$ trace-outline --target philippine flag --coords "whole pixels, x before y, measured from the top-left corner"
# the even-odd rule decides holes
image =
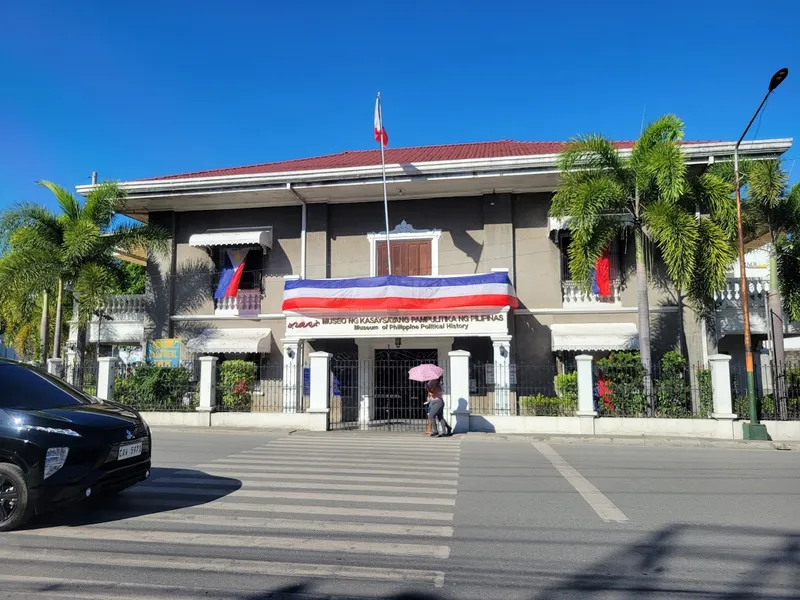
[[[593,293],[603,297],[611,297],[610,260],[609,251],[607,247],[603,253],[596,261],[593,282]]]
[[[388,134],[383,126],[380,94],[377,95],[374,116],[374,134],[375,140],[382,144],[384,147],[388,146]]]
[[[215,299],[219,299],[225,297],[236,297],[238,293],[240,281],[244,271],[245,261],[248,252],[247,248],[242,250],[227,250],[221,277],[215,295]]]

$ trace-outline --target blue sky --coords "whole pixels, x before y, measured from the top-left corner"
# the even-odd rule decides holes
[[[736,139],[756,107],[773,72],[786,65],[791,72],[748,137],[794,137],[797,145],[788,152],[787,168],[800,154],[800,35],[800,2],[784,0],[754,3],[737,0],[646,2],[627,0],[552,2],[511,1],[487,3],[468,0],[302,2],[141,0],[134,2],[7,0],[0,10],[0,207],[21,199],[48,202],[48,192],[35,186],[35,180],[52,179],[68,187],[87,182],[93,169],[104,179],[129,179],[374,147],[371,124],[375,92],[383,92],[385,124],[393,147],[496,139],[561,140],[582,132],[600,132],[618,140],[637,136],[644,108],[646,119],[670,111],[686,119],[688,139]],[[800,180],[800,159],[791,177]]]

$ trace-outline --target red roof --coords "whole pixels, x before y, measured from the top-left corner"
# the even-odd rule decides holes
[[[567,142],[524,142],[508,140],[501,141],[411,147],[407,148],[386,148],[385,159],[387,164],[401,164],[456,160],[460,160],[553,154],[560,152]],[[144,180],[158,180],[256,174],[374,166],[380,164],[380,149],[352,151],[314,157],[194,172],[150,178]],[[613,144],[620,149],[632,148],[635,142],[631,141],[618,141]],[[701,142],[683,142],[687,143],[703,143]]]

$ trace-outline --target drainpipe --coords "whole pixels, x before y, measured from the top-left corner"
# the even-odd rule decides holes
[[[291,183],[287,183],[286,186],[288,191],[289,191],[301,202],[301,254],[300,277],[304,279],[306,276],[306,249],[307,227],[307,204],[305,200],[293,187]]]

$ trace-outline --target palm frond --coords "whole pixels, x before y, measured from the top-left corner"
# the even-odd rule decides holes
[[[662,200],[646,207],[643,215],[648,235],[656,244],[660,250],[667,269],[668,275],[679,289],[688,289],[694,276],[695,266],[694,260],[696,255],[700,236],[697,219],[677,205],[666,200]]]
[[[573,280],[584,292],[589,293],[591,290],[595,266],[598,259],[616,236],[620,227],[620,220],[608,217],[600,217],[593,224],[591,229],[577,227],[572,229],[572,238],[568,250],[569,265]]]
[[[618,173],[624,170],[625,165],[618,152],[611,141],[598,134],[587,134],[573,138],[560,154],[557,162],[559,170],[563,173],[571,172],[577,169],[592,170],[609,170]]]
[[[748,196],[750,201],[759,203],[768,209],[773,209],[779,206],[784,199],[788,182],[788,176],[782,167],[780,161],[773,159],[769,160],[755,161],[749,166],[748,181]]]
[[[79,317],[82,322],[88,322],[96,309],[102,305],[106,298],[119,290],[120,282],[115,273],[104,265],[90,263],[82,266],[77,276],[73,289],[78,293],[80,300],[80,313]]]
[[[167,252],[170,235],[167,230],[159,226],[151,224],[138,225],[122,224],[116,228],[104,238],[104,243],[113,251],[133,251],[143,247],[147,248],[157,253]]]
[[[779,288],[788,319],[793,322],[800,321],[800,243],[794,240],[785,239],[777,244],[776,252]]]
[[[90,256],[102,243],[102,233],[99,226],[94,222],[88,218],[82,218],[70,222],[66,225],[64,235],[64,254],[67,260],[73,263],[78,263],[83,259]]]
[[[732,238],[737,235],[736,204],[733,194],[733,183],[716,173],[707,171],[700,176],[692,180],[690,196],[695,205],[700,207],[702,212],[707,210],[713,220],[719,224]]]
[[[50,181],[39,181],[38,184],[50,190],[55,197],[58,204],[66,218],[70,220],[80,218],[81,212],[81,207],[79,202],[71,192],[61,186]]]
[[[704,307],[707,311],[713,304],[713,297],[715,293],[723,289],[727,282],[728,271],[732,262],[736,259],[738,252],[728,233],[712,220],[703,218],[698,221],[698,232],[699,236],[695,260],[695,275],[688,289],[688,299],[699,307]]]
[[[116,182],[104,182],[95,187],[87,196],[83,211],[85,216],[90,220],[95,223],[104,231],[109,230],[114,215],[124,207],[126,199],[126,194]]]
[[[683,195],[687,189],[686,174],[686,163],[683,153],[677,144],[668,142],[656,144],[646,154],[646,161],[641,167],[649,180],[653,182],[658,192],[658,198],[671,202],[677,202]]]
[[[31,227],[36,229],[38,235],[46,238],[54,243],[61,243],[61,225],[56,215],[44,207],[30,203],[19,203],[4,211],[0,220],[0,235],[8,241],[17,229],[24,227]]]

